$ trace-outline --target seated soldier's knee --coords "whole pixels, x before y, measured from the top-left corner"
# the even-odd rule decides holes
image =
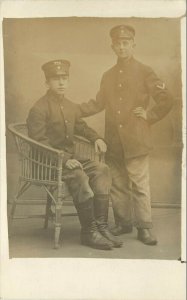
[[[111,180],[110,170],[108,166],[106,164],[102,163],[97,163],[95,166],[95,175],[93,181],[90,183],[92,183],[92,187],[94,192],[94,194],[108,194],[110,190],[112,181]]]
[[[82,182],[88,181],[89,179],[85,172],[81,169],[77,169],[73,170],[74,175],[77,182],[81,183]]]

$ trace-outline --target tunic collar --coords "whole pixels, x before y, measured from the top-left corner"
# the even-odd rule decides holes
[[[49,89],[47,92],[47,96],[50,97],[51,100],[54,101],[58,102],[59,103],[63,103],[64,99],[65,99],[64,95],[62,96],[60,96],[56,94],[51,90]]]
[[[133,55],[130,59],[126,60],[122,59],[123,58],[118,58],[117,63],[117,67],[121,69],[125,69],[129,67],[132,63],[134,60]]]

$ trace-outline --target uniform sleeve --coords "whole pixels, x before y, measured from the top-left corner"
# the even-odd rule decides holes
[[[98,113],[105,109],[105,103],[106,99],[105,95],[104,80],[104,75],[103,75],[100,86],[100,89],[98,93],[97,94],[96,99],[91,99],[89,102],[80,104],[79,106],[80,112],[80,117],[87,117]]]
[[[45,112],[40,110],[36,107],[33,107],[30,111],[27,119],[28,133],[29,137],[30,137],[35,140],[44,144],[50,146],[49,140],[48,139],[46,135],[46,114]]]
[[[147,121],[151,124],[153,124],[165,117],[168,114],[172,107],[173,103],[173,99],[171,95],[167,89],[164,82],[160,80],[151,68],[148,68],[146,76],[146,86],[148,90],[149,95],[154,99],[155,103],[155,104],[152,109],[150,109],[147,113]]]
[[[77,119],[76,123],[75,124],[75,134],[79,135],[87,139],[92,142],[94,142],[98,139],[102,139],[97,133],[96,131],[89,127],[86,123],[86,122],[81,119]]]

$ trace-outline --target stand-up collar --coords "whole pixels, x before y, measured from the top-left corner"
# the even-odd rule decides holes
[[[118,58],[117,62],[117,66],[120,68],[125,69],[127,68],[131,65],[134,60],[133,55],[130,59],[126,60],[122,58]]]
[[[61,103],[63,102],[65,98],[64,95],[60,96],[62,95],[58,95],[51,90],[49,89],[47,92],[47,96],[50,97],[51,100]]]

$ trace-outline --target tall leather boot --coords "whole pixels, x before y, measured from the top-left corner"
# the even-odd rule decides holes
[[[107,239],[98,231],[96,222],[94,218],[94,216],[93,199],[91,198],[87,200],[87,201],[80,204],[76,205],[76,207],[81,225],[81,243],[84,245],[90,246],[90,247],[103,250],[110,250],[113,248],[113,244]]]
[[[96,195],[94,199],[94,209],[95,217],[98,229],[103,236],[113,243],[113,246],[117,248],[121,247],[123,243],[119,238],[114,236],[109,230],[108,225],[108,219],[109,203],[109,199],[108,195]]]

